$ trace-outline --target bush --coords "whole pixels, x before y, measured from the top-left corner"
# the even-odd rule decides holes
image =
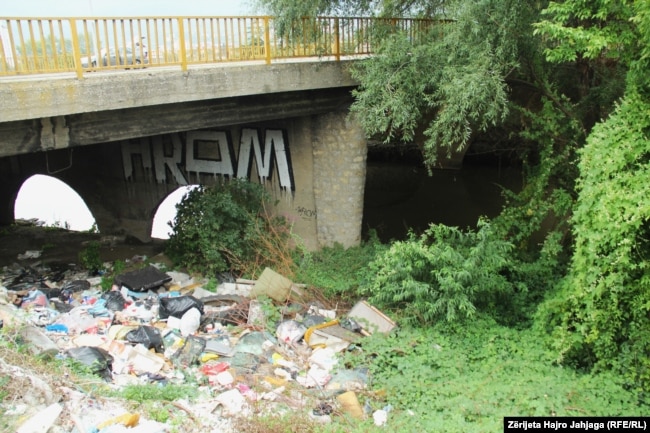
[[[166,245],[166,253],[177,264],[210,276],[229,271],[241,274],[253,263],[256,269],[276,258],[271,254],[265,254],[264,248],[284,248],[289,243],[290,231],[285,220],[281,218],[270,218],[265,211],[270,202],[270,197],[262,185],[239,179],[229,181],[208,187],[202,186],[187,193],[177,205],[177,215],[171,225],[173,232]]]
[[[495,237],[487,221],[480,220],[475,231],[462,231],[457,228],[443,225],[432,225],[417,239],[412,233],[407,241],[395,242],[388,251],[371,264],[376,275],[368,291],[371,296],[371,302],[401,310],[405,321],[416,324],[430,324],[442,318],[449,322],[473,316],[478,304],[489,305],[495,293],[512,291],[513,286],[502,274],[509,263],[508,255],[512,249],[511,244]]]
[[[102,270],[104,266],[100,256],[100,243],[97,241],[91,241],[83,250],[79,252],[78,257],[81,264],[85,269],[92,273],[97,273]]]

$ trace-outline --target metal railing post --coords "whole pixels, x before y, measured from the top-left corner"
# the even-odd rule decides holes
[[[336,61],[340,61],[341,53],[340,47],[341,45],[340,41],[339,22],[339,17],[335,18],[334,26],[335,40],[335,57]]]
[[[265,59],[267,65],[271,64],[271,55],[270,32],[270,26],[269,17],[265,15],[264,20],[264,32],[265,36],[264,37]]]
[[[180,51],[181,61],[181,67],[182,71],[187,71],[188,67],[187,60],[187,54],[185,44],[185,40],[183,20],[182,18],[178,18],[179,34]]]
[[[83,69],[81,63],[81,53],[79,41],[77,32],[76,19],[69,19],[69,23],[71,31],[71,35],[73,48],[73,56],[77,78],[82,79],[83,77]]]

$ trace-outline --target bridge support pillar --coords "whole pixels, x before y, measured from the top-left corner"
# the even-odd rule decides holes
[[[317,121],[313,122],[314,132],[313,149],[314,173],[313,186],[316,209],[318,214],[317,231],[317,238],[320,246],[331,246],[338,243],[346,247],[357,246],[361,240],[367,149],[367,142],[364,132],[358,122],[348,116],[348,111],[329,113],[317,116]]]

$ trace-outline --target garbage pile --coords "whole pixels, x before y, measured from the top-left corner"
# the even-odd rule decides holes
[[[391,319],[363,300],[342,314],[309,299],[304,288],[267,267],[257,280],[225,279],[214,290],[206,290],[207,281],[198,281],[183,272],[164,272],[162,265],[144,265],[116,276],[109,291],[101,290],[102,278],[64,271],[37,272],[30,268],[5,269],[0,295],[0,325],[18,324],[32,356],[71,358],[86,366],[112,386],[121,387],[131,384],[164,384],[201,383],[209,390],[210,400],[183,406],[190,416],[206,420],[215,431],[226,431],[228,418],[252,415],[263,407],[271,412],[282,407],[306,411],[315,422],[330,422],[333,415],[342,414],[358,419],[372,418],[378,427],[386,423],[390,408],[361,407],[357,394],[369,385],[368,369],[347,369],[338,362],[340,353],[359,347],[363,338],[375,332],[387,333],[396,326]],[[168,431],[166,424],[140,419],[140,414],[95,408],[70,412],[72,428],[63,431],[113,433],[118,426],[127,431],[158,432]],[[42,411],[28,418],[18,432],[45,431],[56,424],[64,407],[61,401],[41,401]],[[68,390],[78,407],[85,397],[77,391]],[[269,304],[281,309],[281,314],[271,317]],[[43,430],[35,430],[31,423],[46,424]]]

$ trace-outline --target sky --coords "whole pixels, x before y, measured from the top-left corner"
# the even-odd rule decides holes
[[[134,16],[222,16],[245,15],[260,15],[254,12],[253,0],[0,0],[0,17],[53,17],[96,16],[127,17]]]

